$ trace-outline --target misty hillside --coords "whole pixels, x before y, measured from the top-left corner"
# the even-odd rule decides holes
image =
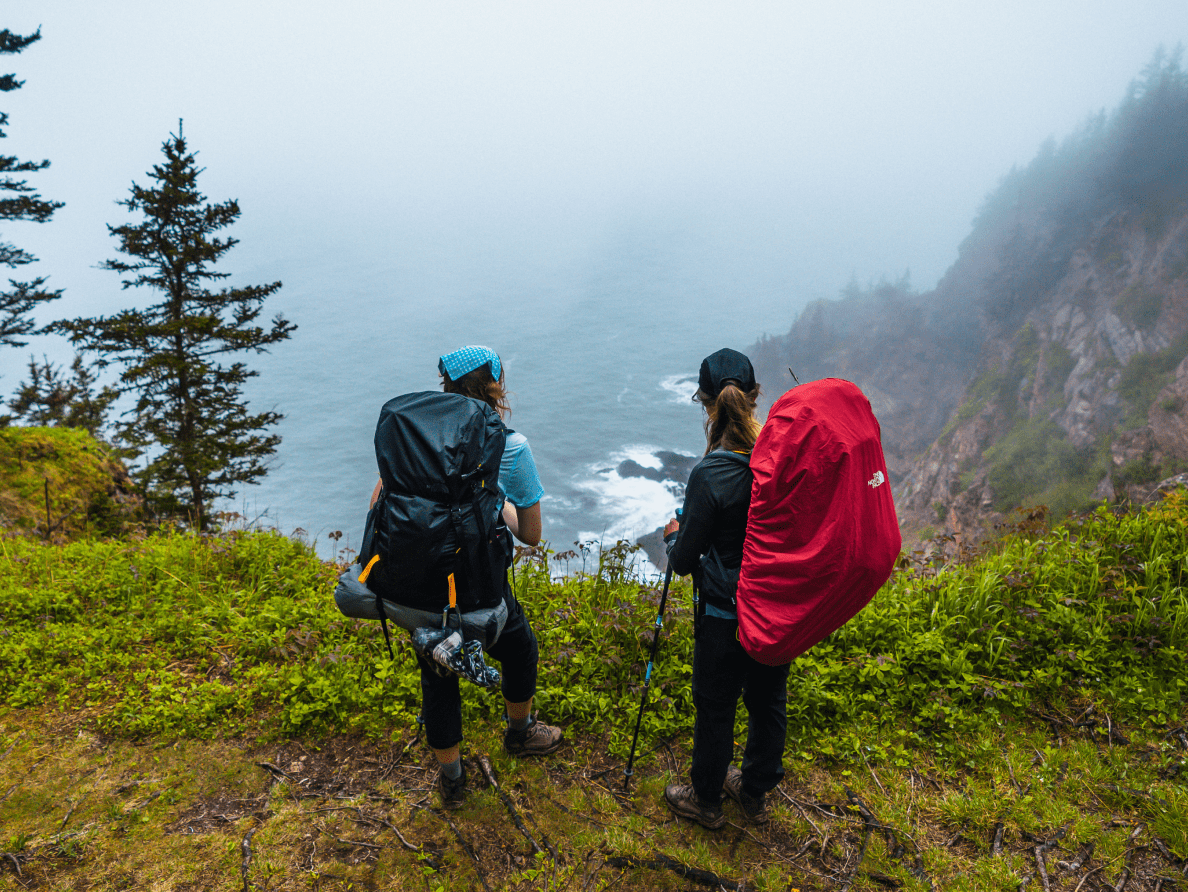
[[[1057,515],[1106,499],[1141,501],[1162,480],[1188,468],[1188,238],[1188,78],[1177,53],[1159,52],[1134,83],[1115,112],[1096,116],[1060,145],[1049,141],[1026,168],[1012,170],[985,202],[953,265],[932,292],[913,294],[907,280],[862,289],[852,282],[835,301],[817,301],[802,312],[786,335],[763,339],[751,349],[757,370],[772,399],[792,384],[789,369],[802,381],[832,375],[855,380],[867,393],[881,422],[901,520],[908,533],[928,535],[939,528],[977,539],[1003,514],[1021,505],[1045,504]]]

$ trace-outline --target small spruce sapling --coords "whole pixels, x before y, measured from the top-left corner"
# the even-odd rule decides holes
[[[71,366],[71,376],[67,378],[60,367],[53,364],[43,355],[41,364],[31,355],[28,365],[29,379],[22,383],[9,405],[17,417],[30,426],[53,426],[82,428],[97,438],[105,424],[107,414],[118,393],[114,387],[104,386],[96,390],[97,379],[93,370],[84,364],[81,355],[76,354]]]

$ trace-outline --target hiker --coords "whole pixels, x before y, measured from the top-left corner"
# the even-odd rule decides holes
[[[546,755],[558,749],[564,740],[562,730],[536,721],[531,711],[537,680],[538,645],[532,627],[503,575],[503,583],[507,617],[502,632],[486,652],[502,664],[502,691],[509,723],[504,736],[504,748],[514,756]],[[459,679],[455,674],[441,676],[432,661],[418,653],[422,694],[422,711],[427,741],[440,765],[439,790],[445,808],[461,807],[466,793],[466,774],[458,746],[463,738]],[[541,537],[540,501],[543,491],[527,439],[519,432],[507,431],[497,482],[505,497],[502,515],[511,534],[529,546],[538,544]],[[444,392],[462,395],[486,404],[503,418],[510,412],[499,355],[484,346],[468,346],[440,357],[438,366]],[[373,505],[382,492],[382,482],[371,495]]]
[[[765,794],[777,786],[784,773],[782,759],[786,735],[786,687],[790,663],[769,667],[748,656],[739,641],[735,595],[742,561],[752,484],[749,456],[761,427],[754,413],[760,391],[749,358],[737,351],[723,348],[701,362],[698,391],[693,398],[705,409],[706,454],[690,473],[680,517],[670,519],[664,529],[670,568],[678,575],[692,574],[700,595],[692,673],[692,693],[696,711],[690,784],[668,785],[664,795],[670,810],[714,830],[727,822],[721,806],[723,790],[739,803],[747,819],[760,824],[768,819]],[[740,692],[750,718],[741,769],[732,765],[734,719]]]

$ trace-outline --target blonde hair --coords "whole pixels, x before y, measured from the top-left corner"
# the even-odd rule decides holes
[[[743,392],[734,382],[727,382],[716,397],[711,397],[699,388],[693,399],[702,404],[706,412],[705,429],[707,444],[706,455],[718,448],[741,452],[750,452],[755,444],[761,425],[755,414],[760,388],[758,384],[750,392]]]
[[[485,364],[462,376],[456,381],[452,380],[447,373],[442,374],[442,389],[448,393],[457,393],[484,402],[499,413],[500,417],[505,417],[511,413],[507,392],[503,385],[503,373],[501,369],[499,380],[494,380],[489,365]]]

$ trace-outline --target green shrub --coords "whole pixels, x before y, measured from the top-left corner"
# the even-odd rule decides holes
[[[0,703],[13,709],[50,702],[67,711],[85,710],[106,733],[124,735],[265,736],[346,731],[385,736],[413,725],[419,709],[419,681],[411,648],[397,631],[395,661],[388,658],[377,624],[345,619],[336,612],[331,595],[337,568],[316,558],[306,546],[272,532],[207,535],[167,533],[132,542],[85,541],[59,547],[20,537],[4,538],[0,575]],[[1099,509],[1044,534],[1016,532],[970,564],[939,566],[905,559],[885,588],[853,620],[793,663],[787,708],[793,747],[802,752],[852,757],[862,746],[893,760],[912,741],[969,758],[971,733],[1000,718],[1071,698],[1100,704],[1118,718],[1151,723],[1183,720],[1188,624],[1184,561],[1188,556],[1188,506],[1181,493],[1137,515]],[[633,576],[628,545],[605,550],[597,567],[563,579],[551,578],[546,554],[518,561],[514,585],[541,641],[538,707],[546,719],[606,738],[611,753],[625,753],[641,694],[660,596],[658,585]],[[692,727],[690,589],[678,580],[671,589],[642,732],[644,740],[687,739]],[[503,709],[499,694],[462,686],[466,721],[497,720]]]

